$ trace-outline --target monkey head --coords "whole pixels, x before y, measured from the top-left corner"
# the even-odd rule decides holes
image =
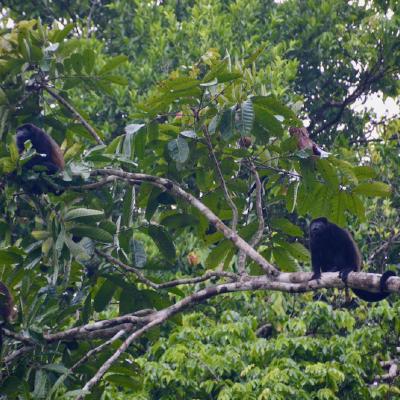
[[[321,235],[324,231],[328,225],[329,223],[326,217],[319,217],[321,218],[317,218],[311,221],[310,228],[310,235],[311,237],[315,237]]]

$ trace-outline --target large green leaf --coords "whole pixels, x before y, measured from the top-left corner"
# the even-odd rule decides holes
[[[188,226],[196,226],[199,222],[198,218],[195,215],[182,213],[178,213],[178,214],[169,215],[163,218],[160,223],[168,227],[173,229],[182,228]]]
[[[293,123],[298,122],[298,120],[296,116],[292,110],[281,103],[272,95],[267,96],[255,96],[251,98],[254,104],[259,106],[269,111],[271,114],[283,116],[285,119],[289,120]]]
[[[385,197],[390,196],[391,192],[391,187],[388,185],[382,182],[372,182],[370,183],[362,183],[357,186],[353,189],[353,193],[359,194],[372,197]]]
[[[106,74],[107,73],[121,65],[121,64],[126,62],[128,61],[128,57],[124,55],[120,55],[115,57],[110,60],[100,69],[99,74],[102,75]]]
[[[285,233],[292,236],[302,237],[303,235],[303,231],[297,226],[292,223],[288,220],[284,218],[273,218],[271,221],[271,225],[272,227]]]
[[[171,238],[167,231],[162,227],[157,225],[151,224],[148,228],[148,233],[155,243],[161,252],[168,261],[173,262],[176,257],[176,252],[175,247]]]
[[[82,224],[78,224],[73,226],[69,229],[69,232],[78,237],[88,237],[94,240],[106,243],[110,243],[113,242],[113,237],[110,233],[105,230],[100,228]]]
[[[277,119],[269,110],[258,105],[254,104],[255,120],[258,124],[262,127],[271,135],[279,137],[283,135],[283,130],[282,125]]]
[[[147,257],[145,249],[142,242],[135,239],[131,239],[130,243],[132,252],[133,253],[134,263],[135,267],[139,268],[143,268],[145,265],[147,261]]]
[[[253,107],[253,104],[251,100],[247,100],[242,103],[239,111],[238,112],[239,119],[238,124],[239,129],[242,136],[248,136],[251,134],[253,126],[255,115]]]
[[[91,209],[85,208],[77,208],[75,209],[69,210],[65,215],[63,220],[68,221],[76,219],[84,219],[88,217],[94,218],[97,220],[102,219],[104,215],[104,212],[100,210]]]
[[[0,249],[0,265],[10,265],[20,263],[22,263],[23,259],[21,250],[19,250],[16,248],[11,248],[7,249]]]
[[[234,119],[235,115],[233,110],[231,108],[224,110],[221,115],[219,120],[218,127],[224,140],[229,141],[232,137],[234,133]]]
[[[339,184],[339,180],[337,175],[337,171],[327,159],[323,159],[319,158],[316,163],[318,171],[319,171],[326,183],[330,185],[333,188],[338,188]]]
[[[232,247],[233,246],[231,242],[227,240],[223,240],[215,246],[209,254],[205,262],[206,268],[209,269],[214,269],[218,267],[225,259],[227,256],[229,251]]]
[[[114,294],[117,287],[114,283],[109,280],[106,279],[100,287],[96,294],[94,298],[93,305],[94,309],[96,312],[100,312],[104,310],[110,302]]]
[[[185,163],[187,160],[189,156],[189,147],[186,141],[186,140],[181,137],[179,137],[173,140],[172,140],[168,143],[168,147],[169,153],[172,159],[177,162],[180,163]]]

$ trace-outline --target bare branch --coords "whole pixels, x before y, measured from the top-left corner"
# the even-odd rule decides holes
[[[370,263],[382,253],[386,255],[391,245],[400,239],[400,232],[396,233],[392,230],[390,237],[377,247],[373,252],[368,258],[369,263]]]
[[[99,181],[92,183],[84,185],[74,186],[70,186],[69,185],[68,190],[76,190],[80,191],[91,190],[99,188],[111,183],[115,182],[118,178],[110,176]]]
[[[102,140],[98,135],[95,130],[83,117],[72,105],[55,91],[49,87],[47,86],[42,86],[42,88],[54,98],[58,101],[74,115],[75,115],[90,134],[91,134],[98,144],[104,144]]]
[[[223,233],[225,237],[233,242],[235,246],[246,253],[246,255],[259,264],[268,275],[275,276],[279,275],[279,271],[234,231],[224,224],[221,219],[216,216],[213,212],[200,201],[192,195],[182,189],[179,185],[168,179],[141,173],[129,173],[122,170],[114,169],[100,169],[92,172],[92,175],[116,176],[129,182],[130,180],[148,182],[171,193],[176,196],[183,199],[201,212],[216,229]]]
[[[127,333],[125,330],[121,330],[115,334],[112,338],[91,350],[83,357],[70,368],[69,371],[71,372],[87,361],[91,356],[95,354],[100,352],[101,350],[114,342],[119,339]]]
[[[4,364],[8,364],[12,362],[16,359],[22,356],[26,353],[32,351],[34,348],[34,346],[31,346],[27,345],[15,351],[3,359]]]
[[[104,258],[111,263],[117,265],[127,271],[135,274],[139,281],[155,289],[158,289],[158,285],[147,278],[145,277],[139,269],[129,266],[112,256],[101,251],[96,249],[96,253]]]
[[[101,0],[92,0],[91,2],[91,6],[89,11],[86,23],[86,27],[87,31],[86,36],[88,38],[90,38],[90,27],[94,10],[97,4],[101,4]]]
[[[17,341],[24,343],[28,345],[34,345],[35,343],[31,338],[24,336],[5,328],[1,328],[2,334],[5,336],[12,338]]]
[[[238,279],[237,275],[233,273],[221,271],[208,271],[203,275],[198,277],[190,278],[186,278],[178,279],[163,283],[158,284],[150,280],[143,275],[141,271],[136,268],[127,265],[114,257],[103,252],[99,250],[96,250],[96,253],[108,260],[111,263],[119,266],[125,270],[133,273],[137,276],[138,280],[156,290],[167,288],[176,287],[174,286],[193,284],[206,281],[207,280],[214,277],[223,278],[228,278],[234,281]]]
[[[258,219],[259,223],[257,231],[251,239],[249,244],[254,247],[259,243],[262,238],[265,226],[262,207],[262,184],[257,171],[252,161],[250,161],[250,168],[255,179],[256,187],[256,203],[255,201],[256,208],[256,212]],[[238,270],[240,274],[245,274],[246,254],[240,250],[238,257]]]
[[[168,318],[159,317],[146,325],[146,326],[131,334],[123,343],[111,357],[103,364],[97,372],[85,385],[82,390],[85,394],[90,392],[91,388],[95,386],[101,379],[105,373],[112,365],[127,349],[132,342],[153,327],[159,325]],[[83,399],[85,395],[79,397],[76,399]]]
[[[224,283],[219,285],[208,287],[192,294],[165,309],[152,314],[152,321],[147,324],[130,335],[117,350],[102,366],[92,378],[91,380],[87,382],[83,389],[86,395],[100,381],[103,376],[112,365],[127,349],[135,340],[154,327],[159,325],[174,315],[185,310],[194,305],[221,294],[239,291],[270,290],[274,290],[292,293],[300,293],[328,287],[346,288],[338,273],[323,273],[320,280],[309,280],[312,275],[311,273],[281,273],[278,278],[282,281],[272,281],[265,276],[253,277],[246,280],[230,283]],[[380,291],[380,279],[381,275],[356,272],[351,272],[348,277],[348,286],[363,289],[374,291]],[[400,292],[400,277],[390,277],[387,282],[388,291]],[[300,278],[308,280],[300,282]],[[297,281],[300,283],[292,283]],[[78,398],[83,399],[83,396]]]
[[[235,233],[237,228],[238,216],[238,210],[235,204],[230,196],[225,180],[222,173],[219,161],[216,156],[214,150],[212,146],[211,139],[207,127],[203,124],[203,130],[209,152],[210,157],[214,164],[217,175],[220,181],[220,184],[224,194],[224,196],[229,205],[232,210],[232,219],[231,228]]]

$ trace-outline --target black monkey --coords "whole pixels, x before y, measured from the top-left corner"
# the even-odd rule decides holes
[[[64,169],[65,164],[62,152],[58,144],[47,134],[42,130],[33,124],[27,123],[17,128],[16,132],[16,142],[20,155],[24,150],[24,144],[27,140],[31,141],[33,147],[38,154],[32,157],[24,166],[25,168],[32,169],[35,165],[47,167],[47,174],[53,174]]]
[[[361,271],[361,256],[358,247],[349,232],[330,222],[324,217],[312,220],[310,226],[310,244],[313,274],[312,279],[317,279],[321,276],[321,272],[339,272],[342,279],[346,284],[348,274],[353,271]],[[365,301],[374,302],[382,300],[390,295],[390,293],[385,293],[387,278],[397,275],[392,271],[387,271],[382,275],[380,283],[381,292],[377,293],[359,289],[352,289],[357,296]]]

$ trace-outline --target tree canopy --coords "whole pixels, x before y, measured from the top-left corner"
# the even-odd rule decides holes
[[[399,2],[389,1],[354,2],[225,0],[121,1],[4,2],[0,18],[0,279],[13,294],[17,316],[1,325],[2,338],[0,396],[15,398],[243,399],[365,399],[396,398],[400,394],[397,371],[400,326],[399,303],[395,295],[375,305],[345,301],[344,284],[336,272],[311,281],[307,228],[310,219],[322,216],[352,232],[362,252],[365,272],[349,274],[348,287],[379,291],[379,274],[388,269],[399,271],[399,125],[398,111],[379,115],[373,107],[372,98],[388,99],[399,107]],[[51,135],[60,146],[67,164],[62,172],[49,176],[43,168],[29,169],[23,166],[36,155],[28,141],[20,155],[15,142],[16,128],[31,122]],[[388,292],[400,292],[400,276],[389,279]]]

